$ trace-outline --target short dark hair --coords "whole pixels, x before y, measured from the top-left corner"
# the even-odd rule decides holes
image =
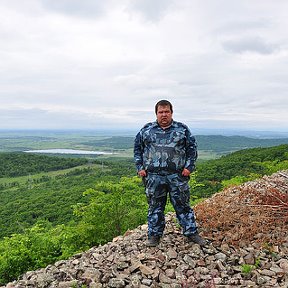
[[[155,114],[157,114],[158,108],[160,106],[169,106],[172,113],[173,113],[173,107],[171,103],[167,100],[161,100],[157,102],[155,106]]]

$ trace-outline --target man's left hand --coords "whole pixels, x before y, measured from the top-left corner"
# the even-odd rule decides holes
[[[184,168],[182,172],[182,176],[188,177],[190,174],[191,173],[188,169]]]

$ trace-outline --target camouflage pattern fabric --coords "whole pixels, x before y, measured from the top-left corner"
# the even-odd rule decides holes
[[[183,235],[188,236],[197,232],[197,228],[193,209],[190,206],[190,194],[188,182],[190,178],[177,174],[173,174],[162,176],[157,174],[149,173],[146,179],[146,190],[145,190],[149,206],[148,215],[148,236],[157,235],[162,236],[165,226],[165,221],[164,212],[168,194],[169,194],[170,200],[175,210],[179,223],[183,230]]]
[[[134,146],[134,158],[136,165],[137,171],[144,170],[155,173],[156,172],[168,171],[171,173],[181,172],[185,167],[192,172],[196,168],[194,164],[197,158],[197,147],[195,139],[186,125],[179,122],[173,121],[170,127],[164,130],[159,126],[157,122],[149,123],[144,126],[136,136]]]
[[[195,168],[195,162],[197,158],[197,147],[195,139],[186,125],[179,122],[173,121],[170,127],[166,129],[162,129],[157,122],[147,123],[135,137],[134,150],[134,158],[137,171],[144,170],[148,173],[145,180],[146,190],[146,194],[149,206],[148,215],[148,236],[156,235],[162,236],[165,226],[164,211],[169,193],[170,200],[174,208],[179,222],[183,229],[183,235],[188,236],[197,232],[194,212],[190,205],[190,192],[188,182],[190,177],[185,177],[181,175],[184,168],[188,169],[191,173]]]

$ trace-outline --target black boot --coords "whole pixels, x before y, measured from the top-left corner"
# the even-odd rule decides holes
[[[207,244],[205,240],[197,233],[190,235],[187,237],[189,242],[193,242],[201,246],[205,246]]]
[[[160,241],[160,236],[154,235],[156,236],[151,236],[149,237],[147,242],[146,245],[146,246],[150,247],[154,247],[158,245]]]

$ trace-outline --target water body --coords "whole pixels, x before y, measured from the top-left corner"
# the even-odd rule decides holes
[[[24,152],[28,153],[32,153],[51,154],[66,154],[83,155],[110,155],[115,153],[104,152],[100,151],[79,150],[73,149],[42,149],[40,150],[32,150],[24,151]]]

